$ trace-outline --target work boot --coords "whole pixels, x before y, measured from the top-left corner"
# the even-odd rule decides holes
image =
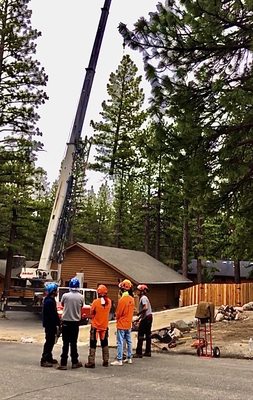
[[[89,362],[85,363],[85,368],[95,368],[95,357],[96,349],[90,348],[89,352],[88,361]]]
[[[51,362],[45,361],[41,361],[40,365],[42,366],[40,367],[53,367],[53,363]]]
[[[143,357],[142,354],[135,353],[134,355],[133,353],[133,358],[142,358]]]
[[[108,367],[109,365],[109,348],[110,347],[106,346],[102,348],[103,364],[101,364],[105,367]]]
[[[82,363],[78,361],[77,363],[73,363],[72,365],[72,369],[75,369],[83,367],[83,364]]]
[[[67,366],[65,365],[61,365],[56,368],[59,370],[67,370]]]
[[[151,353],[145,352],[144,351],[143,356],[147,357],[151,357]]]

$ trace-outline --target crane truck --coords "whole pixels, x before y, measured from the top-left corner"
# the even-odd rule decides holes
[[[101,10],[101,14],[90,58],[86,72],[76,113],[69,141],[68,142],[64,158],[62,162],[56,195],[49,222],[38,267],[36,268],[29,268],[23,267],[21,271],[20,278],[27,281],[30,291],[36,281],[36,289],[32,309],[37,308],[41,306],[40,301],[36,303],[36,299],[42,299],[38,292],[39,287],[43,287],[46,281],[55,280],[61,283],[61,265],[64,255],[64,249],[68,236],[74,212],[74,196],[75,176],[74,171],[76,161],[80,153],[82,145],[87,164],[90,147],[90,142],[86,137],[84,141],[81,140],[81,135],[90,95],[99,54],[111,4],[111,0],[105,0]],[[56,261],[58,265],[58,270],[51,270],[52,261]],[[87,298],[93,299],[94,295],[86,293]],[[17,309],[13,306],[7,306],[6,309]],[[23,286],[22,290],[25,290]]]

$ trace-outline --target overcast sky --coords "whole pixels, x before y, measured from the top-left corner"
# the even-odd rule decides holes
[[[39,164],[47,171],[48,179],[51,183],[57,178],[74,118],[85,74],[85,69],[88,65],[93,44],[104,0],[74,0],[70,1],[64,0],[31,0],[30,7],[33,11],[32,26],[42,32],[42,36],[37,41],[37,52],[36,57],[44,67],[49,77],[48,85],[46,89],[49,99],[39,110],[41,118],[39,124],[43,134],[44,151],[39,156]],[[120,22],[124,22],[131,28],[140,16],[148,16],[149,12],[156,10],[157,0],[112,0],[110,11],[95,75],[82,135],[92,135],[92,130],[89,125],[91,119],[98,121],[102,101],[107,98],[106,89],[110,73],[115,71],[123,56],[122,39],[118,32],[117,28]],[[143,75],[143,66],[141,54],[127,49],[128,53],[139,68],[139,74]],[[89,174],[88,186],[94,185],[96,188],[101,182],[95,174]],[[147,98],[149,93],[149,84],[143,83]]]

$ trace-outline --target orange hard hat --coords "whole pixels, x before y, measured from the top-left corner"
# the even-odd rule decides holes
[[[123,281],[119,283],[119,288],[127,290],[130,290],[132,287],[132,282],[130,280],[126,279],[124,280]]]
[[[99,285],[97,289],[97,293],[102,296],[107,295],[108,291],[107,287],[105,285],[101,284],[102,285]]]

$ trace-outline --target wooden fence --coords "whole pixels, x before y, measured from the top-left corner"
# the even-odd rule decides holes
[[[180,306],[187,306],[197,304],[201,301],[210,302],[214,303],[216,307],[217,306],[225,305],[240,306],[253,300],[253,282],[246,283],[236,284],[216,283],[202,284],[196,285],[180,291]]]

